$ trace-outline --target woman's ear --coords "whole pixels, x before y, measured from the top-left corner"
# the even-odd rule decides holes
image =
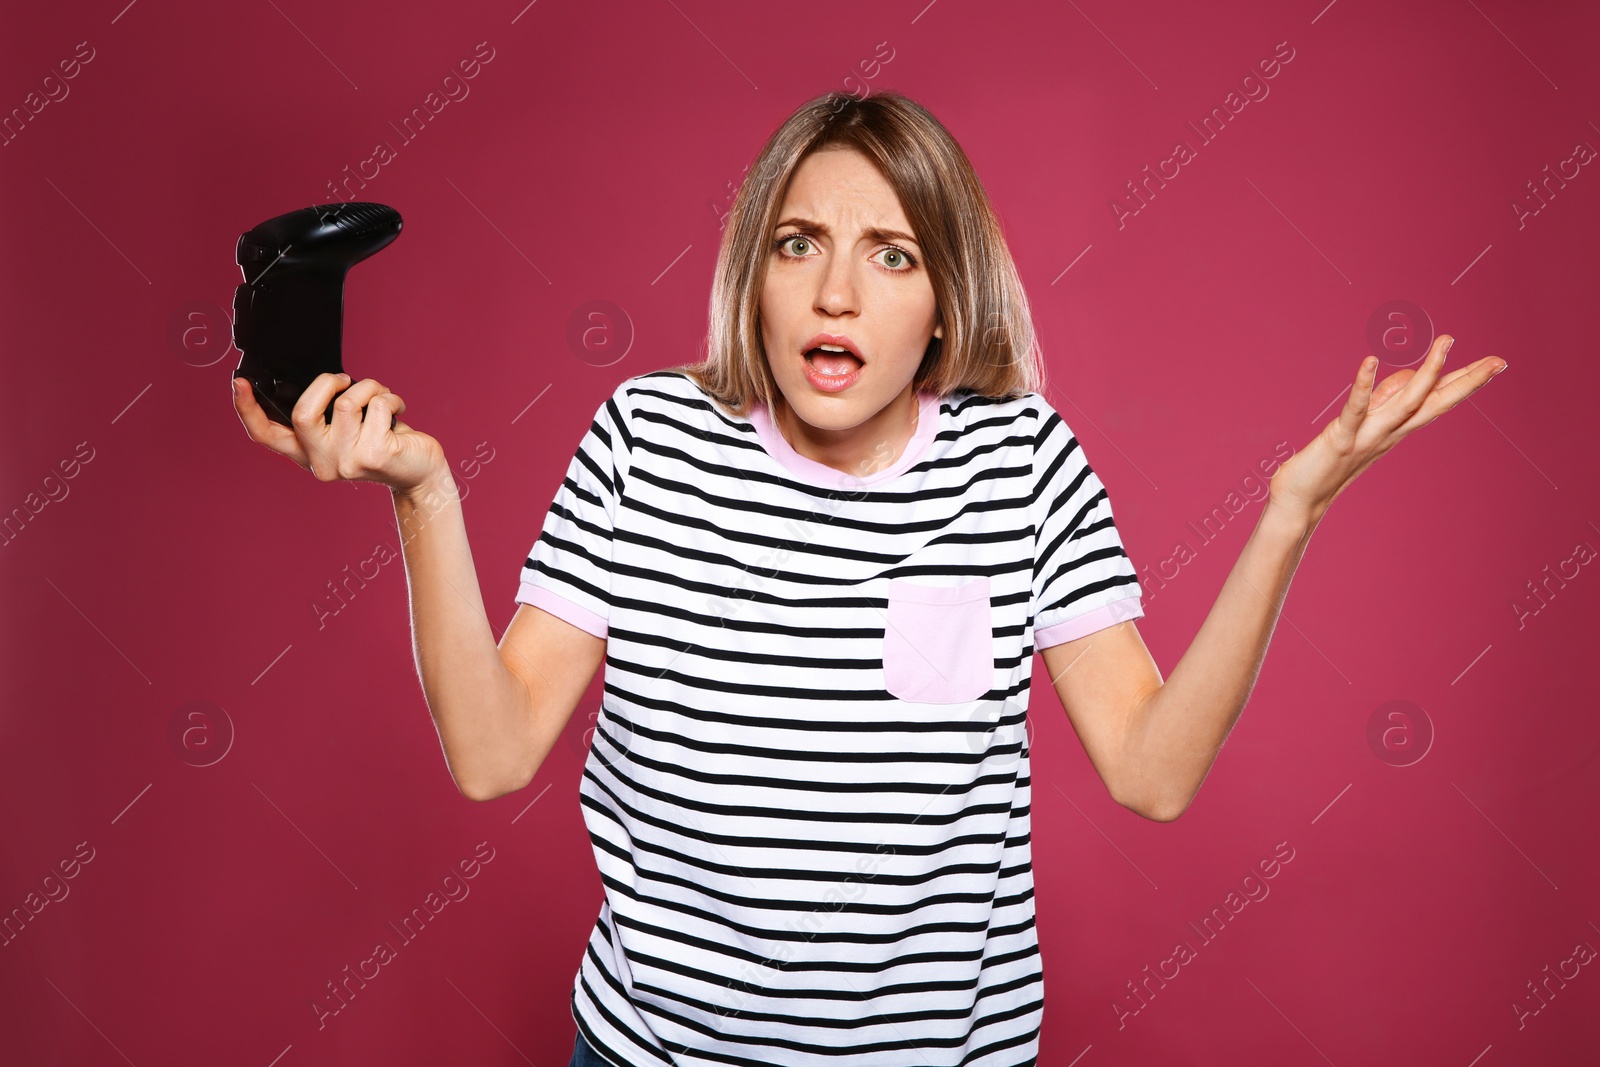
[[[933,331],[933,337],[942,340],[943,336],[943,329],[942,316],[936,323],[936,325]]]

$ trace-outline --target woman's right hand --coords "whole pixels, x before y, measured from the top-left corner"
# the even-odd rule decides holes
[[[321,481],[358,480],[379,482],[398,492],[413,489],[447,465],[442,448],[431,436],[413,429],[396,417],[406,409],[405,401],[372,378],[352,384],[348,375],[325,373],[317,376],[299,398],[291,414],[292,429],[270,419],[258,403],[246,378],[233,378],[234,405],[250,439],[291,460]],[[330,400],[337,395],[331,424],[323,420]]]

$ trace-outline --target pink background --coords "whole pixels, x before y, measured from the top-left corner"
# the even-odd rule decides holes
[[[57,95],[0,147],[6,417],[0,509],[13,516],[0,556],[6,654],[0,680],[0,910],[60,893],[0,946],[0,1062],[38,1064],[565,1063],[573,1041],[567,994],[601,897],[575,791],[598,680],[532,787],[481,805],[453,786],[412,664],[405,572],[397,558],[339,604],[327,590],[397,537],[384,488],[325,484],[249,442],[225,396],[235,237],[264,218],[318,202],[384,140],[397,154],[359,193],[404,214],[400,240],[350,275],[345,366],[394,388],[457,464],[478,574],[497,636],[512,616],[519,569],[596,404],[624,378],[697,355],[724,204],[763,140],[798,104],[829,89],[900,89],[932,110],[966,148],[1002,215],[1054,376],[1050,394],[1107,484],[1148,597],[1140,630],[1168,675],[1194,636],[1260,512],[1256,465],[1315,436],[1368,351],[1368,321],[1389,301],[1411,301],[1431,321],[1391,334],[1380,376],[1415,361],[1436,329],[1459,336],[1449,367],[1497,354],[1507,373],[1379,462],[1342,496],[1311,540],[1249,706],[1189,813],[1172,825],[1145,821],[1110,801],[1039,669],[1034,694],[1035,849],[1047,995],[1042,1064],[1551,1064],[1593,1062],[1600,968],[1591,963],[1537,1002],[1528,990],[1584,946],[1600,947],[1600,865],[1593,848],[1600,732],[1593,695],[1600,514],[1591,438],[1600,165],[1562,162],[1600,145],[1599,8],[1586,3],[1224,4],[664,3],[241,4],[100,0],[8,12],[0,39],[0,110]],[[1191,130],[1283,43],[1294,54],[1210,144]],[[482,43],[494,54],[411,142],[393,128]],[[411,943],[392,930],[483,843],[491,857]],[[1119,225],[1111,203],[1182,138],[1197,156]],[[1211,942],[1194,930],[1280,844],[1292,856]],[[398,955],[319,1029],[314,1003],[383,939]],[[1196,955],[1141,1003],[1129,989],[1183,940]],[[599,348],[568,341],[588,301],[616,306]],[[44,80],[86,40],[94,55],[68,82]],[[86,841],[74,878],[46,881]]]

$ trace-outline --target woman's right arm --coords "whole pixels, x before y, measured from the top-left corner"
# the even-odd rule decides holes
[[[406,403],[372,378],[351,384],[347,375],[321,374],[306,388],[291,415],[292,428],[267,419],[244,379],[235,379],[234,405],[251,439],[311,472],[319,481],[374,480],[391,488],[408,578],[415,661],[452,777],[465,797],[485,801],[522,788],[532,780],[603,661],[606,642],[538,608],[522,605],[497,646],[482,601],[455,483],[438,441],[399,420]],[[325,422],[322,414],[336,395],[332,422]]]
[[[393,493],[410,594],[414,654],[428,707],[432,713],[452,776],[465,797],[488,801],[526,786],[534,778],[603,660],[606,642],[532,605],[521,605],[497,647],[484,609],[455,482],[443,464],[419,486]]]

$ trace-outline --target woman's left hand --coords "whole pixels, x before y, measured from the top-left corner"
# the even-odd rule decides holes
[[[1408,434],[1429,423],[1471,395],[1508,364],[1502,359],[1487,356],[1440,379],[1439,373],[1454,337],[1440,334],[1418,369],[1402,369],[1390,375],[1374,388],[1378,358],[1370,356],[1362,363],[1350,394],[1340,414],[1313,441],[1278,469],[1269,481],[1273,501],[1304,515],[1314,525],[1334,500],[1353,479]]]

